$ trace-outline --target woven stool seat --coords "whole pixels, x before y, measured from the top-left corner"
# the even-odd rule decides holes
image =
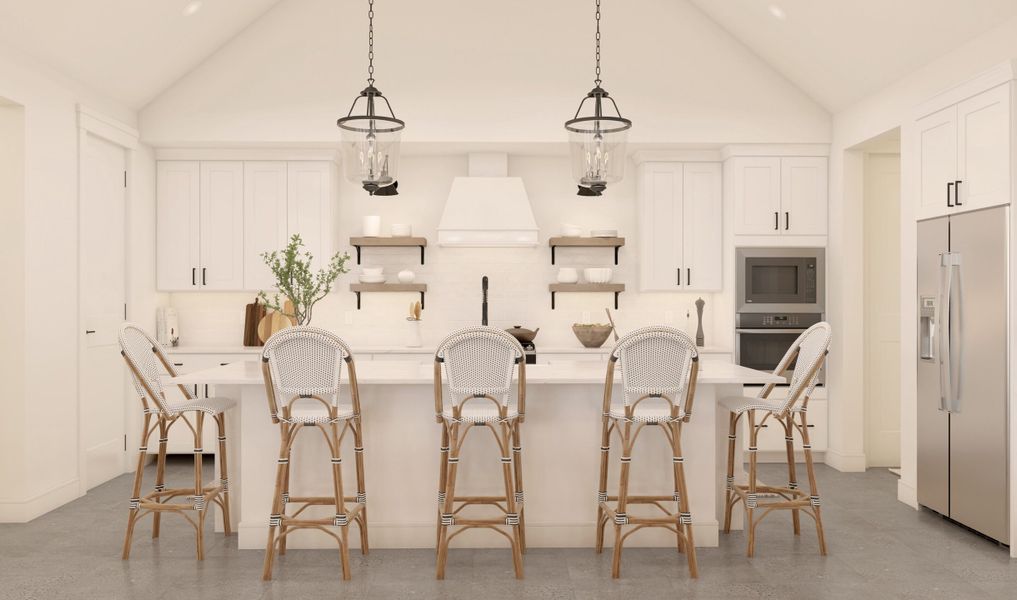
[[[672,417],[671,406],[646,406],[640,405],[635,407],[632,412],[631,419],[633,422],[650,424],[667,423],[672,421],[680,421],[684,419],[685,415],[684,411],[680,409],[677,412],[677,416]],[[609,410],[609,415],[612,419],[625,420],[629,419],[624,406],[615,405]]]
[[[721,407],[733,413],[739,414],[751,410],[758,410],[779,413],[784,409],[784,405],[783,401],[773,400],[757,397],[740,397],[735,396],[722,398],[718,402]],[[804,410],[804,406],[799,404],[791,407],[790,412],[800,412]]]
[[[228,398],[205,398],[201,399],[179,403],[171,403],[166,406],[166,412],[169,414],[179,414],[189,412],[202,412],[211,415],[216,415],[221,414],[232,408],[236,405],[236,401]]]
[[[468,405],[463,407],[458,418],[453,415],[453,411],[451,407],[447,408],[442,411],[442,417],[448,421],[457,421],[467,423],[488,423],[519,418],[519,412],[514,408],[510,408],[506,411],[504,418],[496,406],[488,406]]]

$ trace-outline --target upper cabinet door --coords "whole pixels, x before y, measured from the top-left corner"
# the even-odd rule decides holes
[[[300,234],[306,249],[313,255],[312,268],[316,270],[325,266],[333,253],[333,237],[334,225],[332,221],[333,175],[335,169],[332,163],[321,161],[288,162],[288,235]]]
[[[250,290],[268,290],[275,287],[275,279],[260,254],[283,249],[287,242],[287,163],[283,161],[244,162],[244,288]]]
[[[919,164],[919,196],[918,219],[946,215],[954,201],[952,188],[957,178],[957,106],[953,106],[917,120],[915,135],[920,157]]]
[[[1011,154],[1010,141],[1010,84],[1004,84],[973,97],[957,105],[957,167],[954,211],[971,210],[1006,204],[1010,201]]]
[[[244,285],[243,273],[244,263],[243,163],[238,161],[201,162],[200,257],[200,267],[199,280],[202,288],[218,290],[242,290]]]
[[[731,179],[733,185],[734,207],[734,233],[740,235],[775,235],[780,233],[780,224],[781,201],[780,193],[781,177],[781,159],[777,157],[735,157],[728,160],[727,167],[734,170]]]
[[[682,256],[682,191],[682,163],[651,162],[640,165],[638,187],[640,230],[640,290],[645,291],[676,291],[684,282],[684,274],[679,278]]]
[[[827,161],[826,157],[786,157],[781,159],[781,209],[778,226],[782,234],[801,235],[827,235],[828,191]]]
[[[157,288],[162,291],[175,291],[196,290],[200,284],[198,277],[199,263],[199,208],[200,204],[199,165],[198,161],[160,161],[157,167]]]
[[[722,199],[722,169],[720,163],[686,163],[684,167],[683,192],[683,269],[682,280],[683,288],[690,291],[717,291],[723,288],[722,266],[723,262],[722,247],[723,220]]]

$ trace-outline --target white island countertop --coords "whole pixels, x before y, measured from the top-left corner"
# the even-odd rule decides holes
[[[369,360],[355,362],[359,385],[412,385],[433,383],[433,364],[422,364],[412,361],[378,361]],[[527,385],[552,384],[602,384],[606,373],[606,363],[587,361],[553,361],[526,366]],[[263,385],[263,378],[260,361],[243,361],[172,377],[166,377],[166,382],[177,384],[241,385]],[[698,384],[740,384],[744,385],[774,383],[785,383],[784,378],[719,360],[701,360],[698,378]],[[619,370],[616,370],[616,378],[620,379]]]
[[[183,355],[194,354],[259,354],[263,348],[258,346],[220,345],[199,345],[186,344],[177,346],[163,346],[166,353]],[[426,355],[435,353],[435,347],[431,346],[419,347],[411,347],[399,345],[357,345],[352,348],[355,356],[368,355]],[[537,355],[556,354],[588,354],[594,356],[602,356],[610,353],[614,346],[611,339],[600,348],[587,348],[579,345],[537,346]],[[701,354],[731,354],[731,349],[718,346],[705,346],[697,348]]]

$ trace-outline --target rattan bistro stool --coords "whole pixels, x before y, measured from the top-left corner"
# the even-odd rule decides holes
[[[234,406],[234,400],[216,398],[196,400],[186,386],[178,386],[187,401],[171,404],[166,398],[160,378],[164,371],[173,377],[177,374],[157,341],[135,325],[127,323],[120,327],[119,340],[122,354],[132,375],[133,384],[143,404],[144,417],[137,465],[122,556],[126,561],[129,557],[134,529],[139,519],[149,514],[153,515],[152,538],[159,538],[162,512],[173,512],[181,515],[195,528],[197,559],[204,559],[204,525],[208,508],[213,502],[221,508],[225,534],[230,535],[231,529],[226,448],[225,411]],[[182,421],[193,433],[194,486],[185,488],[165,488],[166,451],[170,427]],[[205,486],[202,482],[202,446],[204,419],[206,415],[212,417],[218,429],[219,481]],[[155,431],[159,431],[159,448],[154,491],[141,497],[141,490],[148,440]],[[172,502],[182,496],[187,502]],[[196,520],[189,515],[190,511],[196,512]]]
[[[605,380],[596,548],[598,553],[603,550],[605,525],[613,520],[615,532],[612,577],[619,578],[623,541],[634,532],[647,527],[662,527],[675,532],[678,550],[686,554],[691,577],[698,576],[692,521],[684,472],[684,458],[681,448],[682,427],[690,420],[698,371],[698,353],[691,338],[677,329],[659,326],[637,329],[620,339],[611,353]],[[630,467],[634,443],[645,428],[657,426],[663,432],[672,450],[673,494],[636,496],[628,493]],[[612,434],[617,434],[620,441],[620,473],[618,494],[614,497],[607,492],[609,458]],[[654,517],[628,514],[630,504],[645,504],[662,510],[663,516]],[[624,396],[621,403],[612,400],[615,368],[620,361]],[[675,503],[673,512],[665,506],[666,501]]]
[[[363,440],[357,379],[352,353],[344,341],[330,331],[306,326],[283,329],[268,340],[262,353],[263,371],[272,421],[280,425],[281,438],[275,487],[264,564],[263,579],[270,580],[275,554],[286,554],[286,537],[296,529],[316,529],[324,532],[338,541],[343,580],[350,580],[348,525],[355,522],[358,526],[362,553],[369,552],[363,457]],[[291,496],[289,485],[292,448],[298,434],[306,428],[317,429],[323,436],[330,452],[333,493],[329,497]],[[344,496],[340,446],[348,432],[353,436],[357,485],[356,496]],[[334,517],[314,519],[300,516],[308,507],[317,506],[334,506]],[[341,364],[345,361],[349,377],[350,402],[340,402]],[[287,514],[290,506],[296,509]]]
[[[444,579],[449,543],[456,536],[471,528],[484,528],[496,531],[509,539],[516,578],[523,578],[522,554],[525,549],[520,427],[524,414],[526,389],[524,351],[519,342],[504,331],[489,327],[472,327],[453,332],[440,343],[435,354],[434,383],[436,419],[442,426],[442,440],[438,497],[437,578]],[[499,449],[505,494],[490,496],[456,496],[455,487],[461,448],[468,433],[477,426],[491,430]],[[465,517],[460,514],[467,506],[490,505],[503,514],[494,518]],[[511,403],[512,375],[518,368],[517,402]],[[442,378],[443,364],[448,388],[448,402],[445,401]],[[507,533],[500,525],[511,527]]]
[[[726,503],[724,533],[730,533],[733,507],[741,501],[746,509],[747,555],[753,557],[755,548],[755,530],[759,523],[774,510],[792,510],[793,533],[800,536],[800,512],[804,512],[814,518],[817,530],[820,554],[826,556],[826,546],[821,517],[819,492],[816,483],[806,412],[810,396],[817,383],[819,372],[826,360],[831,340],[831,329],[828,323],[822,322],[809,328],[796,339],[775,369],[775,373],[781,374],[795,361],[787,397],[784,401],[768,399],[775,386],[771,384],[764,387],[757,397],[738,397],[722,399],[719,404],[730,412],[730,424],[728,450]],[[757,480],[757,436],[770,418],[782,426],[785,436],[789,482],[786,487],[760,485]],[[748,420],[749,448],[749,472],[747,485],[735,484],[734,474],[738,421],[746,413]],[[794,431],[801,435],[810,490],[807,494],[798,487],[794,451]],[[777,499],[760,502],[760,495],[772,496]],[[755,516],[756,511],[763,511],[759,518]]]

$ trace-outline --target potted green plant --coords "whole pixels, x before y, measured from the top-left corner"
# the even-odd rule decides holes
[[[302,251],[303,243],[299,234],[294,234],[284,250],[261,253],[261,257],[274,275],[278,292],[270,299],[266,291],[259,291],[259,297],[267,307],[295,320],[298,325],[308,325],[311,321],[315,304],[328,294],[339,275],[349,272],[347,264],[350,258],[348,253],[337,253],[331,257],[328,265],[315,273],[312,269],[313,257],[310,252]],[[290,307],[279,300],[287,298],[292,306],[292,312],[287,311]]]

